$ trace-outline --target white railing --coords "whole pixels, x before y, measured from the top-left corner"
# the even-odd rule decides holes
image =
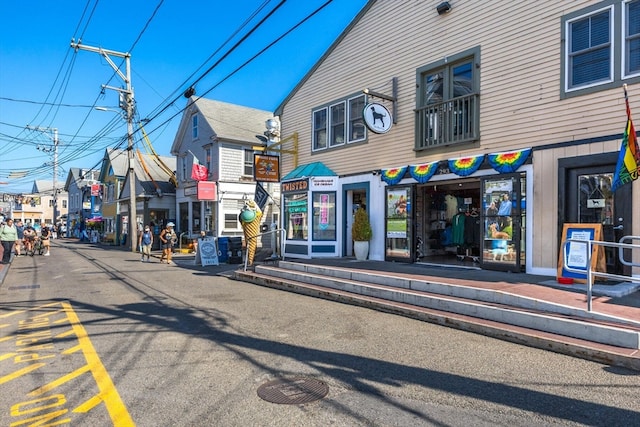
[[[592,267],[592,254],[594,245],[606,247],[618,248],[618,256],[620,263],[627,266],[634,267],[640,267],[640,265],[624,259],[624,250],[640,249],[640,245],[627,243],[623,243],[626,241],[640,240],[640,236],[625,236],[620,239],[618,243],[592,240],[572,239],[567,239],[562,242],[563,268],[568,272],[582,274],[586,274],[587,286],[587,310],[592,312],[592,292],[594,277],[600,277],[621,280],[628,282],[640,283],[640,278],[614,274],[604,272],[594,271]],[[566,246],[571,243],[574,243],[586,245],[586,268],[580,268],[570,267],[570,261],[568,257],[570,251],[566,251]],[[633,260],[633,252],[631,252],[632,258]]]
[[[248,249],[249,240],[256,239],[259,237],[264,235],[273,234],[271,238],[273,239],[279,237],[275,234],[280,232],[279,251],[279,255],[274,252],[271,257],[274,259],[284,260],[284,248],[285,234],[286,230],[281,228],[276,229],[270,230],[266,232],[260,233],[254,236],[247,238],[246,245]],[[248,258],[245,253],[244,267],[244,271],[247,271]]]

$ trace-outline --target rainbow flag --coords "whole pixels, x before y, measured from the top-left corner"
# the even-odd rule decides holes
[[[634,126],[632,120],[625,83],[624,89],[627,117],[627,121],[617,162],[612,185],[612,191],[615,191],[624,185],[636,180],[640,174],[640,151]]]

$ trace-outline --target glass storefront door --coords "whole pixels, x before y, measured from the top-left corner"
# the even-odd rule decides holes
[[[508,174],[497,177],[483,178],[481,185],[481,196],[483,202],[481,220],[482,226],[481,259],[482,267],[488,269],[520,272],[525,265],[526,183],[525,174]]]
[[[385,260],[390,261],[394,261],[413,262],[415,254],[413,240],[413,212],[412,205],[414,197],[414,186],[395,186],[387,187],[385,191],[385,199],[386,203],[385,216]]]

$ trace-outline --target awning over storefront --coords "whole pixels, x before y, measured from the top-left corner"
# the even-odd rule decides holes
[[[305,165],[301,165],[296,168],[284,177],[283,176],[282,181],[292,180],[307,177],[332,176],[337,176],[337,174],[329,168],[322,162],[313,162]]]

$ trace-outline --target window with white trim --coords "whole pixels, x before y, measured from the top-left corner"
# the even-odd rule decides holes
[[[566,15],[562,17],[562,76],[561,97],[575,96],[618,87],[624,83],[640,83],[640,0],[606,0],[597,4]]]
[[[613,7],[611,6],[595,13],[572,20],[567,23],[567,38],[568,42],[567,53],[568,89],[585,86],[602,82],[608,82],[612,80],[613,68],[613,53],[612,32]]]
[[[196,114],[195,113],[192,117],[192,139],[194,140],[198,138],[198,115]]]
[[[623,14],[623,21],[625,26],[624,43],[623,68],[624,72],[623,77],[637,76],[640,75],[640,0],[626,2]]]
[[[249,149],[244,149],[243,173],[243,175],[244,175],[253,177],[254,163],[254,151]]]
[[[347,144],[366,140],[366,130],[364,125],[363,114],[366,98],[364,94],[360,94],[335,101],[327,105],[314,109],[312,113],[313,139],[312,151],[316,151],[343,146]]]

